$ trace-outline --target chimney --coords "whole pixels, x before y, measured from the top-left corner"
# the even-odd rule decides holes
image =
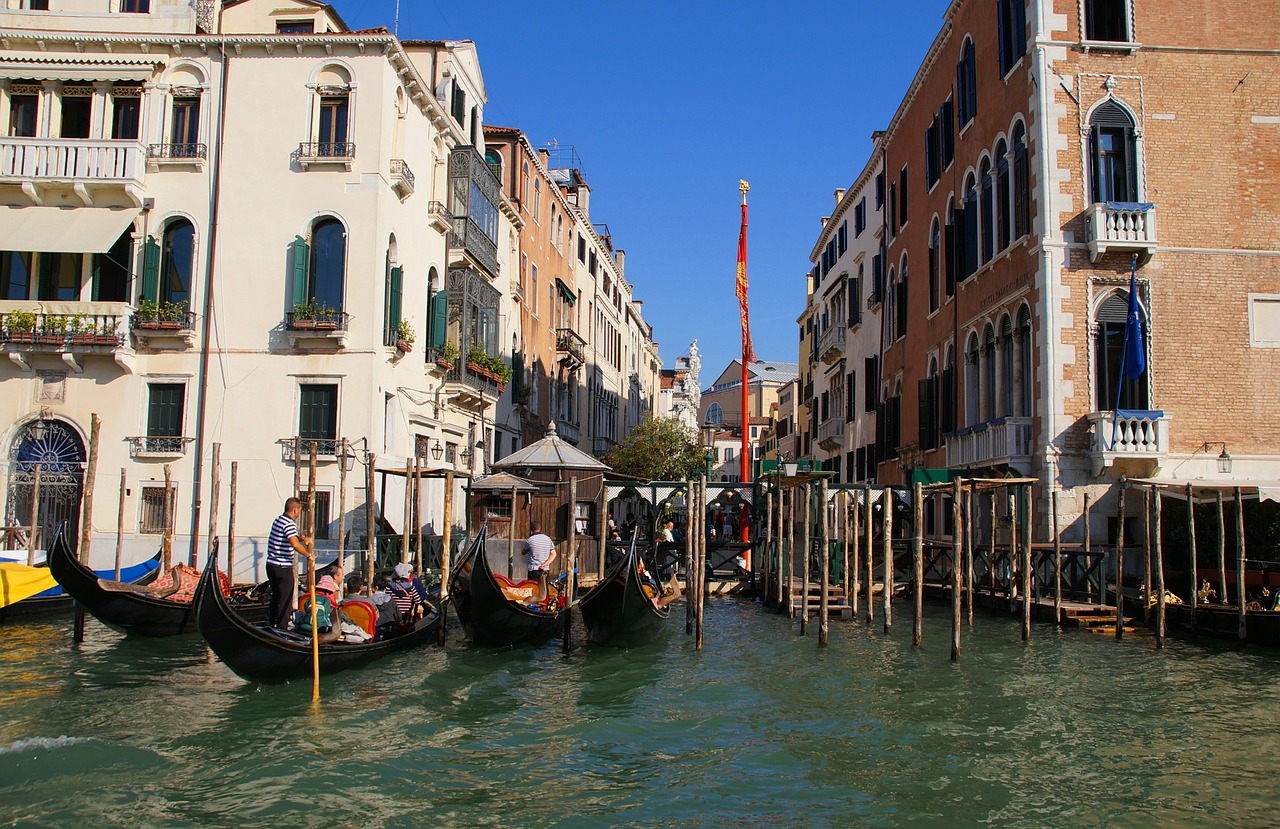
[[[584,215],[589,221],[590,188],[583,180],[578,184],[577,191],[577,205]]]
[[[549,168],[549,150],[545,148],[538,148],[537,152],[538,152],[539,159],[543,166]]]
[[[836,188],[834,192],[834,196],[837,206],[841,201],[845,192],[845,188]]]
[[[615,253],[615,262],[620,276],[625,276],[625,249],[617,249]]]

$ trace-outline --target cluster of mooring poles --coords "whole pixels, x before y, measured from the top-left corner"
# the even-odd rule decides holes
[[[685,633],[694,636],[695,648],[701,650],[703,646],[705,601],[709,587],[707,568],[707,550],[708,536],[706,524],[707,500],[707,478],[702,476],[685,482],[685,489],[687,493],[687,522],[683,555],[685,575],[686,620]]]

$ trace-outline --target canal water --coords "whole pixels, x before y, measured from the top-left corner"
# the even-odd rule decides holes
[[[90,621],[86,644],[72,648],[69,621],[0,627],[0,822],[16,826],[508,827],[951,826],[1272,826],[1280,803],[1274,776],[1280,749],[1280,659],[1274,652],[1175,642],[1157,654],[1146,637],[1120,642],[1086,633],[1035,627],[1031,645],[1021,643],[1014,619],[979,613],[959,665],[948,662],[947,623],[940,608],[929,609],[924,650],[911,648],[909,616],[889,636],[860,622],[834,621],[829,648],[753,602],[728,599],[708,603],[706,647],[697,653],[683,631],[683,605],[676,605],[665,641],[633,652],[585,647],[565,658],[555,642],[535,649],[471,650],[458,640],[325,680],[319,711],[311,709],[309,683],[272,687],[243,683],[212,657],[197,636],[165,641],[126,639]]]

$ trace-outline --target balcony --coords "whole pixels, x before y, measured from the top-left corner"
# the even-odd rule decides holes
[[[1091,433],[1090,450],[1094,475],[1101,475],[1106,468],[1116,466],[1122,461],[1128,466],[1135,462],[1145,462],[1145,469],[1133,471],[1150,474],[1163,465],[1168,453],[1170,416],[1161,410],[1123,410],[1094,412],[1087,415]]]
[[[326,309],[316,315],[291,312],[286,314],[285,330],[289,340],[290,347],[313,350],[337,350],[345,347],[347,342],[350,314]]]
[[[845,423],[841,418],[830,418],[820,424],[817,431],[818,444],[828,449],[842,449]]]
[[[296,436],[289,436],[278,440],[282,451],[282,462],[302,464],[309,463],[312,442],[316,445],[316,458],[318,463],[329,463],[336,462],[343,454],[346,440],[341,438],[319,438]]]
[[[558,414],[554,419],[558,436],[570,444],[577,446],[581,439],[581,428],[578,423]]]
[[[593,453],[598,456],[605,456],[613,449],[617,442],[612,439],[607,437],[595,437],[593,440]]]
[[[525,295],[523,287],[518,279],[514,278],[510,280],[510,291],[513,298],[517,301],[524,302]]]
[[[557,359],[572,369],[577,368],[585,364],[585,340],[570,328],[561,328],[556,330],[556,345]]]
[[[844,358],[844,351],[847,328],[841,325],[831,325],[823,332],[819,339],[818,354],[825,365],[832,365]]]
[[[314,166],[328,166],[341,167],[347,171],[351,171],[355,150],[355,144],[350,142],[315,142],[311,143],[301,143],[295,153],[295,158],[301,168],[307,170]]]
[[[1006,417],[958,430],[944,436],[944,448],[947,467],[953,469],[966,469],[1007,467],[1025,475],[1030,473],[1033,438],[1033,419],[1029,417]]]
[[[451,254],[458,253],[457,257],[451,256],[450,261],[452,267],[467,264],[466,258],[470,258],[475,265],[491,276],[498,274],[497,246],[474,221],[464,216],[453,216],[450,220],[448,244]]]
[[[141,346],[156,349],[181,350],[194,345],[196,313],[188,311],[177,313],[163,313],[159,311],[144,313],[140,310],[130,317],[130,328],[136,342]]]
[[[173,459],[185,456],[188,446],[194,439],[189,437],[167,436],[134,436],[126,438],[130,451],[130,457],[136,459]]]
[[[408,164],[402,159],[391,159],[390,166],[390,175],[392,188],[401,200],[405,199],[415,191],[415,177]]]
[[[184,168],[196,170],[202,169],[207,158],[207,145],[200,143],[174,143],[169,144],[152,144],[147,147],[147,162],[148,170],[153,172],[161,168]]]
[[[13,309],[0,316],[0,342],[12,362],[25,371],[32,371],[32,359],[38,355],[55,355],[72,371],[82,374],[84,359],[96,355],[109,356],[127,372],[132,373],[133,350],[126,348],[122,327],[123,315],[107,313],[45,313],[31,310]],[[90,305],[124,307],[122,303],[84,303]]]
[[[495,403],[506,388],[506,384],[488,373],[481,367],[465,359],[457,359],[453,367],[445,370],[445,394],[453,403],[464,408],[480,410]]]
[[[123,189],[138,207],[142,205],[142,189],[145,173],[145,146],[138,141],[98,139],[75,139],[24,137],[0,137],[0,184],[18,184],[33,204],[44,204],[54,191],[71,188],[84,205],[92,205],[96,190],[109,189],[116,190]]]
[[[444,204],[438,201],[430,201],[428,205],[428,214],[430,225],[442,233],[448,233],[452,226],[452,217]]]
[[[1091,261],[1095,261],[1103,254],[1109,251],[1136,252],[1145,262],[1157,248],[1156,219],[1155,205],[1147,203],[1098,202],[1090,205],[1085,212],[1086,238]]]

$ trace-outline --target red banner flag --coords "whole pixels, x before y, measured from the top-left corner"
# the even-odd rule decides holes
[[[738,246],[736,292],[740,307],[742,338],[742,352],[745,365],[756,361],[749,329],[747,262],[747,213],[746,194],[749,188],[747,181],[740,181],[740,190],[742,194],[741,217],[741,226]]]

